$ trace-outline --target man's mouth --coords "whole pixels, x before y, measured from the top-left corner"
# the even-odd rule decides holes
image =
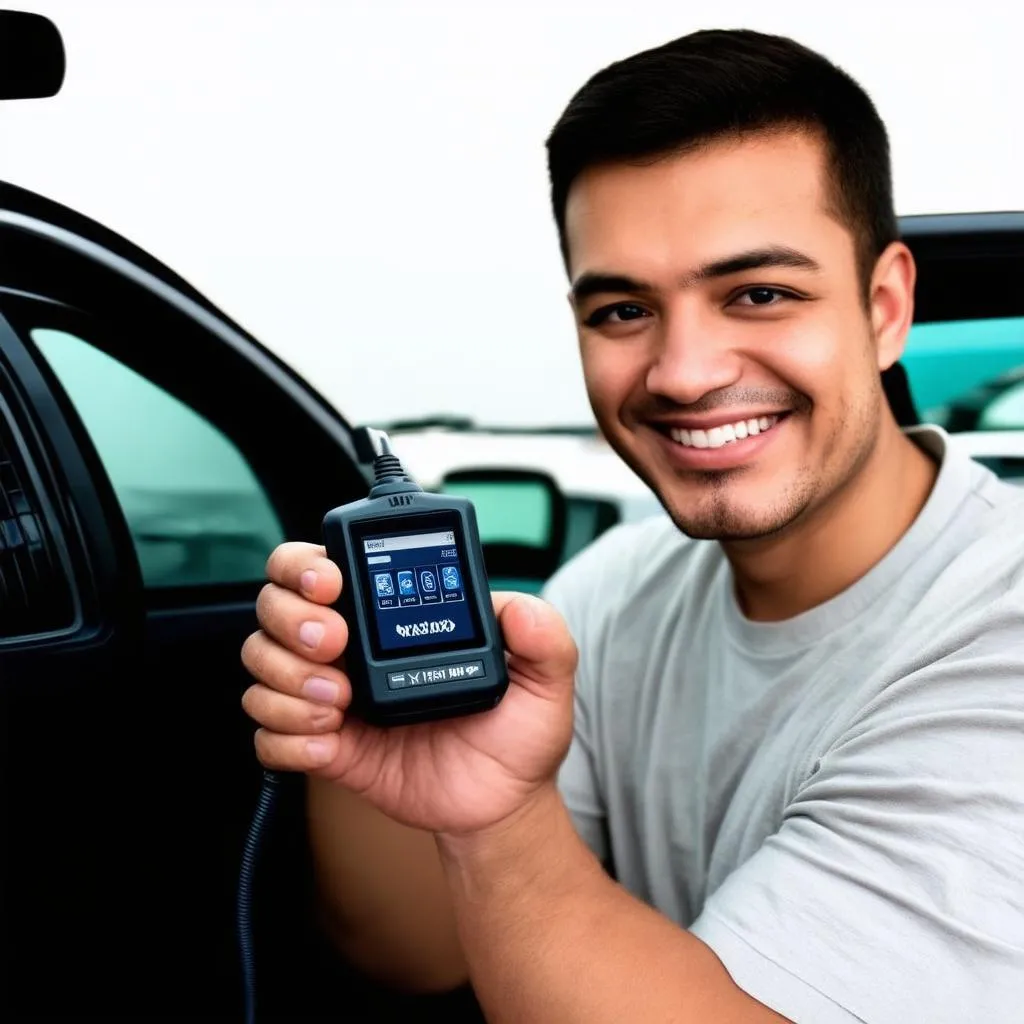
[[[686,448],[711,449],[719,448],[768,432],[789,413],[782,413],[735,421],[705,429],[669,428],[666,432],[672,440]]]

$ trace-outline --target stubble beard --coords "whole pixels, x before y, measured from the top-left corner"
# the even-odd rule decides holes
[[[642,458],[613,431],[605,429],[603,433],[610,446],[651,490],[677,528],[691,538],[729,543],[771,538],[795,529],[817,511],[840,496],[859,475],[875,450],[880,428],[879,419],[870,412],[872,399],[853,409],[845,401],[838,412],[835,426],[823,446],[820,473],[808,465],[800,466],[791,480],[762,504],[753,503],[748,499],[741,504],[734,491],[751,469],[744,466],[722,472],[692,472],[673,474],[676,482],[688,491],[687,508],[675,500],[671,489],[658,487],[658,475],[650,471]],[[847,433],[855,439],[841,455],[842,440]]]

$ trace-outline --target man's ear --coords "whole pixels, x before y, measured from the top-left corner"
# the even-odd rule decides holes
[[[875,342],[879,371],[887,369],[901,357],[913,319],[916,266],[911,252],[903,242],[893,242],[883,252],[876,263],[869,290],[869,310]]]

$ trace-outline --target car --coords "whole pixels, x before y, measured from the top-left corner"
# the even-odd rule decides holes
[[[187,281],[127,239],[75,211],[15,185],[0,183],[0,804],[3,826],[3,945],[0,1017],[6,1020],[239,1020],[242,1013],[235,902],[241,851],[262,779],[239,698],[249,681],[239,660],[271,549],[285,538],[318,541],[325,511],[365,495],[370,477],[367,437],[284,362]],[[491,583],[536,590],[570,556],[617,523],[661,512],[650,493],[617,459],[591,424],[574,431],[503,432],[496,429],[385,424],[409,470],[429,489],[470,494],[478,505]],[[962,396],[1024,364],[1024,213],[907,219],[902,230],[919,261],[918,326],[906,361],[912,389],[929,380],[928,403],[954,410]],[[440,1013],[449,1021],[477,1019],[470,997],[406,998],[356,976],[333,956],[316,923],[302,819],[301,779],[290,778],[257,875],[254,909],[261,1020],[378,1019]],[[959,438],[1008,475],[1020,474],[1024,432],[985,432],[982,416]],[[898,371],[889,377],[893,399],[907,422],[915,416]]]

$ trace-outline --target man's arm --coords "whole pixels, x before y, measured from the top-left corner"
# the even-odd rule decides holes
[[[466,983],[468,972],[456,930],[453,907],[432,834],[397,823],[345,788],[316,778],[307,779],[308,822],[321,919],[326,933],[347,961],[373,978],[409,991],[438,992],[454,989]]]
[[[609,878],[578,835],[555,787],[549,787],[512,819],[482,834],[438,837],[438,843],[476,993],[490,1024],[617,1024],[628,1019],[655,1024],[705,1024],[759,1024],[786,1020],[738,988],[709,946],[637,900]]]
[[[342,956],[370,976],[412,991],[440,991],[459,987],[468,980],[468,968],[458,936],[454,908],[433,834],[396,823],[354,793],[312,776],[307,781],[307,818],[323,928]],[[603,818],[590,754],[587,710],[577,702],[573,745],[560,773],[559,788],[572,805],[574,826],[598,856],[609,858],[603,835]]]
[[[350,963],[374,978],[413,991],[441,991],[459,987],[468,981],[468,968],[457,933],[454,910],[433,834],[400,825],[345,788],[311,776],[307,782],[308,825],[323,927],[333,944]],[[572,806],[577,829],[602,857],[607,856],[602,824],[604,812],[594,774],[590,717],[585,702],[577,700],[574,724],[574,743],[561,769],[560,788]],[[545,587],[543,598],[577,621],[584,618],[578,605],[594,590],[587,582],[588,574],[601,566],[592,547],[559,572]]]
[[[457,933],[453,902],[443,872],[434,835],[395,822],[347,789],[314,777],[307,778],[307,818],[323,928],[343,957],[373,978],[413,991],[441,991],[459,987],[468,981],[468,968]],[[603,810],[594,773],[590,717],[585,702],[577,699],[574,720],[574,743],[561,769],[560,787],[573,808],[576,827],[599,856],[608,857],[603,831]],[[587,587],[572,586],[578,571],[564,569],[545,587],[544,599],[562,608]],[[576,560],[587,566],[594,558],[589,554]]]

